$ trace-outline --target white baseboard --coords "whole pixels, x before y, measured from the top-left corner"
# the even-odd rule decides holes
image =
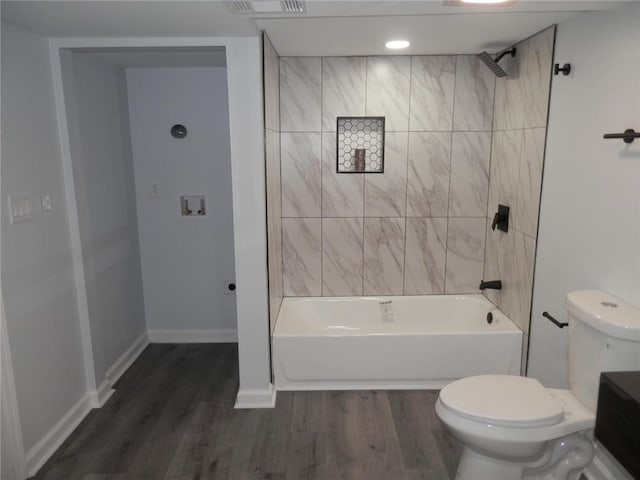
[[[106,372],[105,378],[95,391],[87,392],[83,398],[67,412],[61,420],[26,454],[27,469],[29,476],[35,475],[38,471],[69,436],[85,417],[92,408],[101,408],[115,392],[112,387],[138,357],[149,343],[146,331],[122,354]]]
[[[239,409],[268,408],[274,408],[276,403],[276,397],[277,393],[272,384],[270,384],[268,389],[262,390],[255,390],[239,389],[238,391],[234,408]]]
[[[98,387],[95,392],[90,392],[91,404],[92,408],[101,408],[113,394],[116,391],[111,388],[112,386],[111,382],[106,378]]]
[[[26,456],[27,470],[29,477],[34,476],[38,471],[70,435],[74,430],[92,409],[92,399],[90,393],[86,393],[79,402],[72,407],[54,426],[50,431],[27,452]]]
[[[70,435],[92,409],[102,407],[115,391],[112,387],[127,370],[150,343],[232,343],[237,342],[237,330],[220,330],[152,330],[141,335],[116,361],[106,372],[105,379],[95,391],[87,392],[80,401],[69,410],[54,426],[26,455],[27,472],[30,477],[36,475],[38,471]],[[236,408],[263,408],[275,406],[275,391],[271,389],[267,391],[247,391],[241,404],[247,406],[240,406],[236,403]]]
[[[237,330],[233,329],[207,329],[203,330],[148,330],[149,343],[238,343]]]
[[[279,391],[344,391],[367,390],[440,390],[450,383],[457,379],[442,381],[424,381],[406,382],[384,381],[292,381],[281,377],[276,370],[276,374],[274,387]]]
[[[129,368],[149,344],[148,333],[145,331],[114,363],[107,371],[105,375],[112,387]]]

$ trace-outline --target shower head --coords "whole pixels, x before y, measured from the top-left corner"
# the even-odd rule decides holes
[[[511,55],[511,57],[515,57],[517,48],[513,47],[497,54],[495,59],[489,54],[486,51],[479,54],[478,56],[497,77],[506,77],[507,73],[497,64],[505,55]]]

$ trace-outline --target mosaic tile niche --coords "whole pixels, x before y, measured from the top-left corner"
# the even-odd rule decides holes
[[[384,173],[384,131],[385,117],[337,117],[337,173]]]

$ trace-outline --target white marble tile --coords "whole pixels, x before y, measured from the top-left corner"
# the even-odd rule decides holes
[[[278,217],[275,227],[268,233],[268,264],[269,296],[270,320],[271,333],[273,332],[283,296],[282,259],[282,236],[281,219]]]
[[[508,232],[514,236],[514,254],[512,259],[511,271],[508,279],[511,287],[509,299],[510,306],[509,311],[509,317],[528,335],[529,329],[535,256],[536,240],[517,231]]]
[[[450,218],[448,222],[445,291],[448,294],[471,293],[479,293],[478,286],[483,277],[485,232],[486,218]]]
[[[366,217],[401,217],[405,216],[407,183],[407,132],[389,132],[385,136],[384,173],[378,174],[365,174],[365,199],[364,209]]]
[[[412,61],[410,112],[410,131],[452,131],[452,126],[455,77],[455,56],[413,56]]]
[[[282,200],[282,217],[321,217],[321,133],[281,133],[281,140]]]
[[[482,62],[477,55],[458,55],[456,59],[456,73],[455,96],[453,124],[455,131],[491,131],[492,122],[495,76]]]
[[[337,116],[365,116],[366,78],[366,57],[328,57],[322,59],[322,131],[335,132],[336,128]]]
[[[265,106],[265,128],[275,131],[280,131],[280,82],[279,57],[272,44],[265,32],[264,37],[264,84]]]
[[[514,228],[532,237],[537,237],[537,232],[542,176],[546,128],[537,128],[535,129],[527,129],[523,131],[522,155],[520,163],[516,207],[513,217],[513,224]]]
[[[267,217],[268,232],[273,229],[273,221],[281,219],[281,179],[280,156],[280,133],[270,130],[266,130],[265,142],[266,162],[266,173]]]
[[[502,290],[487,289],[483,293],[508,316],[510,316],[511,303],[509,299],[513,295],[514,287],[511,282],[512,259],[514,255],[515,248],[513,230],[507,233],[497,230],[493,231],[491,228],[492,218],[487,219],[486,234],[486,241],[485,262],[483,279],[487,281],[494,280],[501,280],[503,284]]]
[[[364,174],[351,173],[347,174],[337,173],[336,158],[336,133],[322,133],[322,216],[327,217],[362,217],[364,213]]]
[[[502,290],[486,290],[485,295],[495,304],[526,333],[528,334],[532,293],[536,243],[535,239],[511,229],[508,233],[497,231],[491,231],[489,219],[487,222],[486,257],[484,275],[484,280],[502,280]]]
[[[406,218],[406,241],[405,262],[404,295],[429,294],[444,294],[444,288],[446,252],[447,218]]]
[[[499,204],[507,205],[512,209],[516,209],[516,204],[518,185],[519,166],[521,154],[522,142],[522,130],[512,130],[508,131],[493,132],[493,143],[491,157],[491,166],[489,194],[488,216],[492,218],[497,209]],[[511,218],[513,218],[514,212],[510,212]]]
[[[500,66],[506,71],[507,77],[496,79],[494,118],[494,122],[493,126],[494,130],[502,130],[519,129],[523,127],[524,104],[524,76],[522,72],[528,48],[528,41],[524,41],[516,45],[516,56],[512,58],[509,54],[500,61]]]
[[[323,248],[322,266],[323,272],[323,296],[358,295],[363,295],[363,218],[324,218],[322,222]]]
[[[402,295],[403,291],[405,218],[364,218],[364,295]]]
[[[529,44],[523,70],[524,94],[524,113],[523,122],[524,128],[546,127],[553,58],[553,49],[555,33],[555,27],[552,27],[529,39]]]
[[[421,217],[447,217],[448,207],[451,140],[451,132],[410,132],[409,137],[409,162],[407,186],[407,215]]]
[[[282,57],[280,63],[280,72],[281,84],[280,88],[281,112],[281,132],[321,132],[321,57]]]
[[[320,296],[322,292],[321,267],[321,218],[282,218],[283,265],[283,291],[285,296]]]
[[[486,217],[489,182],[489,173],[491,146],[491,132],[454,132],[452,140],[451,169],[451,175],[449,197],[449,217]]]
[[[408,131],[409,119],[409,110],[411,63],[410,56],[386,56],[384,57],[367,57],[367,81],[366,104],[366,116],[386,116],[385,132]]]

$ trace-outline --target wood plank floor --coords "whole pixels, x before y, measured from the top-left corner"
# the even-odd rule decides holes
[[[437,391],[280,392],[275,409],[233,410],[238,380],[237,348],[235,344],[195,345],[150,345],[116,385],[116,392],[103,408],[92,411],[35,478],[41,480],[255,480],[263,479],[282,480],[378,480],[453,479],[461,447],[439,421],[434,411]]]

